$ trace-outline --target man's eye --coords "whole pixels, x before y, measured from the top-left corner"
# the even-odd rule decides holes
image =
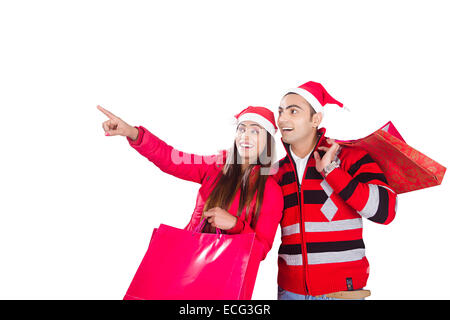
[[[252,130],[252,133],[255,134],[259,134],[259,130]]]
[[[292,115],[293,114],[297,113],[297,110],[293,109],[291,111]]]

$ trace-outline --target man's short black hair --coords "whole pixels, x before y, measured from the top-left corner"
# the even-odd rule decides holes
[[[317,113],[310,103],[305,99],[305,100],[307,103],[310,109],[310,119],[312,119],[313,115]],[[290,94],[298,94],[294,92],[289,92],[284,95],[286,96]]]

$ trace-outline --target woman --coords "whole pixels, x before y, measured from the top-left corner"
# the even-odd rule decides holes
[[[155,136],[142,126],[136,127],[131,126],[115,115],[101,107],[97,106],[109,119],[102,124],[106,136],[126,136],[130,145],[163,171],[182,179],[196,182],[201,184],[197,197],[196,206],[189,223],[184,229],[191,230],[196,230],[205,218],[205,225],[202,229],[203,232],[215,232],[216,228],[220,229],[229,234],[233,234],[255,232],[254,252],[263,260],[271,248],[282,215],[283,205],[283,197],[281,189],[276,182],[269,174],[269,170],[274,161],[275,153],[275,143],[274,136],[276,131],[275,118],[271,111],[263,107],[248,107],[235,116],[237,120],[237,128],[233,146],[230,150],[224,150],[217,155],[209,156],[200,156],[187,153],[176,150]]]

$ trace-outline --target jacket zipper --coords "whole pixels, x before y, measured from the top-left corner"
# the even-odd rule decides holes
[[[308,296],[309,292],[307,282],[307,263],[306,258],[307,254],[306,249],[306,244],[304,240],[304,220],[302,215],[303,211],[303,194],[301,184],[298,188],[297,196],[300,212],[300,234],[301,238],[302,258],[304,273],[304,281],[305,291]],[[287,154],[290,160],[290,162],[294,169],[294,173],[297,183],[297,187],[299,184],[297,169],[296,164],[293,160],[290,153],[286,147],[283,142]],[[324,131],[323,133],[319,133],[319,137],[315,145],[307,162],[309,162],[309,158],[313,155],[314,151],[316,151],[317,146],[324,135]],[[301,182],[303,182],[308,166],[306,165],[303,173]],[[300,196],[301,193],[301,198]]]

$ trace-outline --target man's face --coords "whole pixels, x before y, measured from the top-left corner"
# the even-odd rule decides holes
[[[317,119],[311,116],[311,108],[308,102],[301,96],[297,94],[288,94],[282,98],[279,109],[279,115],[277,123],[281,133],[283,141],[289,144],[293,144],[304,139],[312,134],[317,127]]]

